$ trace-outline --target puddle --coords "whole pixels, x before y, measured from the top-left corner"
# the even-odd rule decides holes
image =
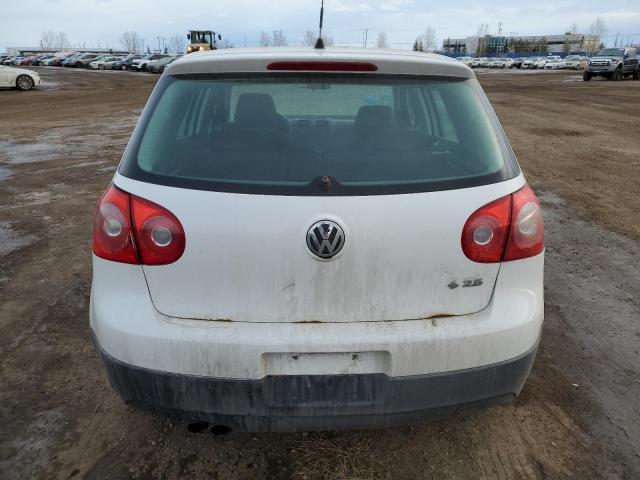
[[[97,166],[106,163],[106,161],[104,160],[98,160],[100,161],[88,162],[83,162],[75,164],[65,167],[65,169],[84,168],[82,167],[93,166]]]
[[[574,75],[562,80],[562,82],[567,83],[579,82],[583,82],[584,81],[582,75]]]
[[[548,205],[555,207],[561,207],[565,205],[565,201],[553,193],[548,191],[541,191],[537,193],[538,197],[543,205],[543,207]]]
[[[26,235],[22,235],[11,228],[13,227],[11,222],[4,221],[0,223],[0,256],[8,254],[18,249],[29,245],[35,242],[38,238],[37,236],[28,234]]]
[[[15,165],[38,163],[61,159],[71,160],[76,159],[86,161],[67,166],[64,168],[77,168],[95,166],[97,171],[113,171],[108,167],[104,166],[105,160],[92,160],[103,158],[96,155],[97,151],[104,150],[122,152],[126,146],[129,135],[121,135],[124,128],[132,131],[138,120],[138,109],[132,115],[130,110],[124,115],[117,118],[110,118],[108,122],[92,122],[79,125],[69,124],[51,128],[43,134],[34,136],[33,141],[22,143],[9,139],[0,140],[0,182],[14,176],[15,172],[8,166]]]
[[[4,167],[0,167],[0,181],[10,178],[14,173],[13,171],[9,169]]]
[[[19,207],[27,205],[32,206],[48,204],[53,200],[64,198],[66,196],[59,194],[53,194],[49,191],[44,191],[42,192],[33,192],[25,193],[17,195],[15,205]]]
[[[10,141],[0,141],[0,159],[6,164],[18,164],[31,163],[52,160],[71,153],[72,149],[67,146],[43,142],[25,143],[17,143]]]

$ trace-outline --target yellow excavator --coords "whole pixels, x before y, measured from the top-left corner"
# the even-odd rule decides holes
[[[187,35],[187,39],[190,40],[190,44],[187,49],[187,53],[191,53],[201,51],[213,50],[217,49],[217,41],[221,39],[221,35],[216,33],[217,32],[210,31],[190,30]]]

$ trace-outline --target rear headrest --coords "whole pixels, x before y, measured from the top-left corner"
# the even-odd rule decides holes
[[[394,127],[394,120],[393,111],[390,106],[382,105],[367,105],[361,107],[358,112],[355,121],[356,131],[360,134],[364,134],[385,131],[391,131]]]
[[[236,108],[235,117],[235,125],[241,128],[263,128],[271,126],[274,122],[274,118],[277,114],[274,102],[271,96],[267,94],[250,93],[246,93],[239,96]]]

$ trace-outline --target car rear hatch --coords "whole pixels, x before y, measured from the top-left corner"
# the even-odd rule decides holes
[[[483,310],[490,302],[500,263],[475,263],[466,257],[461,246],[462,229],[471,214],[486,203],[512,192],[523,184],[503,134],[474,79],[406,79],[371,76],[288,75],[229,78],[164,77],[138,127],[115,182],[122,189],[163,206],[179,219],[186,235],[186,247],[179,261],[166,265],[143,267],[154,306],[163,314],[180,318],[252,322],[343,322],[404,320],[468,314]]]

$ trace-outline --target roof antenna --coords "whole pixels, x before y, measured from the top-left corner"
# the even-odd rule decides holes
[[[325,49],[325,45],[322,36],[323,21],[324,11],[324,0],[322,0],[320,15],[319,32],[319,36],[317,40],[314,48],[317,49]]]

